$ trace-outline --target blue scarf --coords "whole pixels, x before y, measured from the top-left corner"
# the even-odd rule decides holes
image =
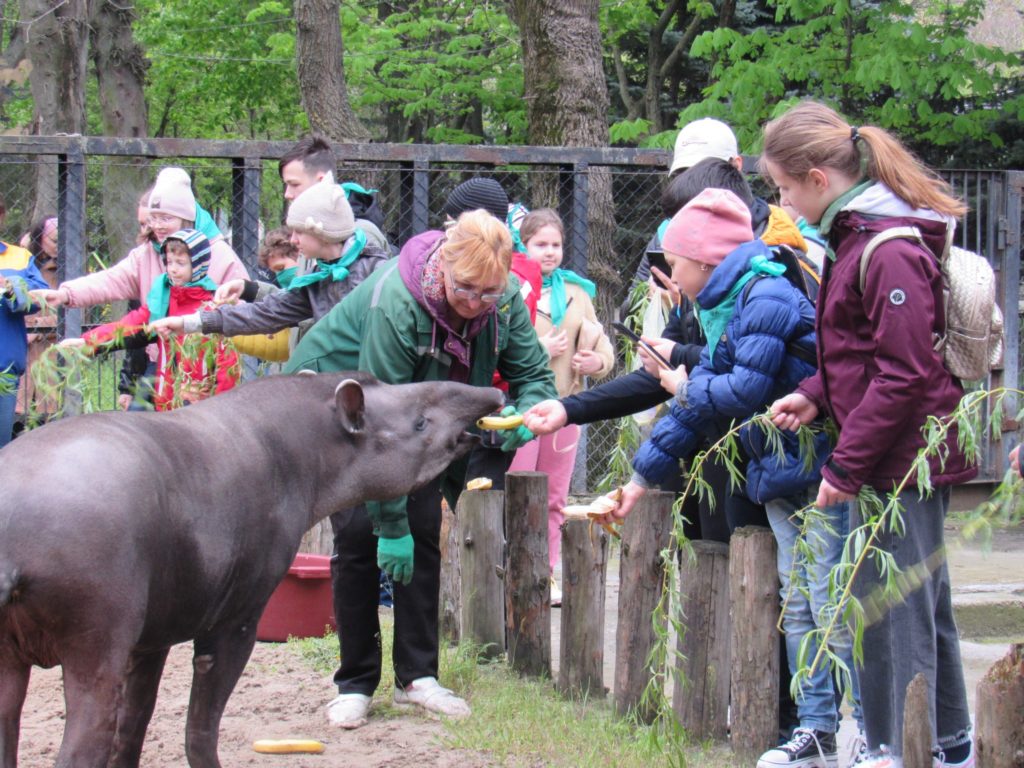
[[[593,299],[596,294],[596,287],[594,283],[570,270],[558,268],[542,278],[542,289],[550,289],[550,300],[551,320],[554,327],[559,327],[564,319],[567,308],[567,303],[565,287],[566,282],[573,283],[582,287],[585,292]]]
[[[365,233],[360,229],[356,229],[339,259],[329,262],[317,260],[318,267],[316,271],[293,277],[287,290],[296,290],[321,281],[327,279],[337,282],[345,280],[349,274],[349,266],[358,258],[366,244],[367,240]]]
[[[147,296],[146,305],[149,310],[151,321],[166,318],[168,311],[171,286],[169,276],[165,273],[155,280]],[[201,287],[213,292],[219,287],[209,276],[204,274],[200,279],[188,282],[182,287]]]
[[[751,280],[760,275],[779,276],[785,274],[785,265],[771,261],[762,254],[751,258],[749,270],[739,278],[726,296],[717,306],[707,309],[702,308],[695,302],[695,308],[709,348],[709,360],[713,361],[713,357],[717,344],[722,340],[724,332],[735,311],[736,301],[744,286]]]

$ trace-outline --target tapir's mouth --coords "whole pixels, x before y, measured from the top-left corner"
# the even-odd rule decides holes
[[[472,446],[481,443],[480,436],[466,431],[462,431],[458,439],[459,445],[468,445]]]

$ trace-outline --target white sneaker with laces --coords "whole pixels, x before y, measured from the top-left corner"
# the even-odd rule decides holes
[[[846,764],[851,768],[854,766],[859,766],[866,762],[869,758],[869,754],[866,739],[864,732],[859,730],[849,745],[848,754],[849,758]]]
[[[933,754],[933,768],[975,768],[976,764],[975,751],[973,742],[971,742],[970,749],[968,755],[963,761],[954,763],[947,761],[944,753],[940,751],[936,754]]]
[[[356,729],[368,723],[368,715],[371,705],[372,697],[360,694],[341,694],[331,701],[326,708],[329,723],[334,726],[346,729]]]
[[[394,704],[401,706],[418,705],[429,712],[450,717],[464,717],[470,715],[470,709],[465,701],[450,690],[442,687],[434,677],[425,677],[415,680],[404,688],[396,687],[394,694]]]
[[[903,764],[901,758],[890,754],[887,749],[883,746],[881,753],[870,754],[863,760],[856,764],[861,768],[902,768]]]

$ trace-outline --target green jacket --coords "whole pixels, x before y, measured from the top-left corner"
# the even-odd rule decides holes
[[[371,373],[383,382],[392,384],[449,380],[450,357],[442,350],[446,333],[411,293],[400,275],[398,258],[381,266],[328,313],[301,339],[284,370],[287,374],[306,369],[321,372],[356,370]],[[469,385],[491,386],[496,370],[509,385],[510,395],[521,411],[545,399],[558,398],[546,351],[537,339],[515,277],[510,275],[509,284],[491,319],[471,342]],[[383,505],[379,513],[368,505],[378,535],[393,539],[409,533],[404,498]],[[442,489],[452,509],[464,484],[466,459],[453,463],[442,477]]]

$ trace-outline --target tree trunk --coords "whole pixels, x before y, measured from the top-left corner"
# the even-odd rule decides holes
[[[353,143],[369,140],[369,134],[356,117],[349,102],[344,72],[343,51],[339,12],[340,0],[295,0],[294,13],[296,25],[296,52],[298,81],[303,103],[312,129],[335,141]]]
[[[86,0],[20,0],[20,15],[26,30],[26,46],[32,69],[29,77],[34,107],[32,134],[49,135],[59,133],[82,134],[85,126],[85,86],[88,34]],[[32,220],[55,213],[57,201],[57,169],[55,161],[37,163],[36,189]]]
[[[509,0],[510,15],[519,27],[523,52],[524,82],[530,144],[546,146],[607,146],[609,139],[607,121],[609,98],[604,70],[598,17],[601,0]],[[611,173],[605,168],[590,168],[588,176],[588,236],[585,249],[567,255],[567,266],[574,266],[581,260],[599,287],[599,301],[611,302],[622,282],[622,277],[611,261],[615,220]],[[534,192],[534,203],[550,199],[550,189]],[[573,247],[571,223],[567,221],[570,247]]]
[[[123,6],[109,0],[92,0],[90,11],[91,38],[90,53],[96,74],[104,134],[108,136],[139,138],[148,136],[148,114],[144,92],[145,75],[149,65],[142,49],[135,41],[132,29],[134,14],[131,6]],[[148,181],[149,163],[144,157],[105,163],[103,167],[103,212],[107,250],[112,257],[124,256],[134,245],[137,233],[136,209],[138,200]]]

